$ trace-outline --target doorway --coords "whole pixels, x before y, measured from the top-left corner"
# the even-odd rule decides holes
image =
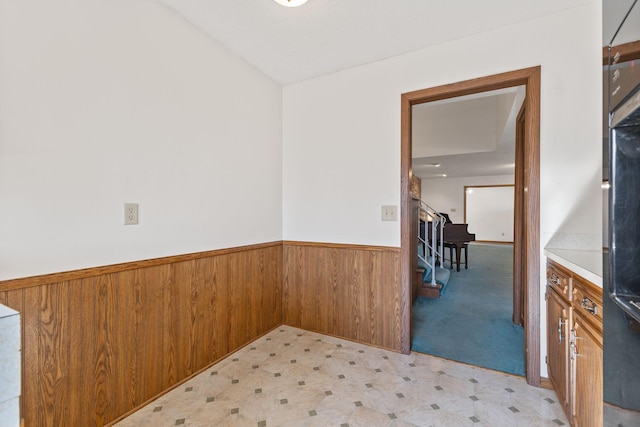
[[[529,68],[407,93],[401,95],[401,284],[402,288],[401,325],[401,351],[409,354],[411,346],[411,287],[412,273],[416,268],[416,261],[412,255],[412,244],[416,237],[411,234],[411,205],[410,186],[412,178],[412,106],[419,104],[522,85],[526,87],[526,95],[523,107],[522,122],[522,150],[521,161],[516,161],[516,176],[521,175],[521,182],[516,178],[515,189],[516,199],[521,198],[522,210],[518,209],[521,218],[517,220],[514,238],[514,248],[522,248],[519,256],[514,256],[514,270],[519,271],[519,276],[514,278],[514,286],[521,287],[523,304],[522,315],[525,331],[525,373],[528,384],[540,387],[540,261],[539,238],[539,175],[540,67]]]

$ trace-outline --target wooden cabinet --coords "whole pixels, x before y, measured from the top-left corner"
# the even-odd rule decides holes
[[[570,413],[569,388],[570,373],[569,366],[569,329],[570,321],[569,317],[570,311],[569,301],[564,299],[553,291],[549,291],[547,295],[547,318],[548,328],[547,332],[548,338],[547,354],[547,359],[549,378],[553,385],[559,400],[567,414]]]
[[[602,426],[603,420],[603,397],[602,393],[603,375],[602,331],[596,329],[579,314],[574,316],[572,329],[574,336],[574,347],[571,352],[573,396],[573,419],[572,423],[573,427]]]
[[[578,427],[602,426],[603,414],[603,339],[602,335],[603,327],[602,289],[575,275],[572,279],[572,303],[573,317],[572,321],[573,345],[570,354],[572,364],[573,402],[573,426]]]
[[[571,300],[570,285],[572,273],[563,267],[551,262],[549,262],[547,266],[547,280],[548,286],[557,292],[564,299],[569,303]]]
[[[602,385],[603,371],[602,332],[602,289],[552,261],[548,261],[547,270],[547,361],[550,380],[572,426],[577,427],[593,427],[602,426],[603,414]]]

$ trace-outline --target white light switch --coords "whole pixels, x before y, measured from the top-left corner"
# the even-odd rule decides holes
[[[382,221],[397,221],[398,219],[398,207],[395,205],[388,205],[386,206],[382,206]]]
[[[138,203],[124,203],[124,212],[125,216],[124,225],[134,225],[138,224]]]

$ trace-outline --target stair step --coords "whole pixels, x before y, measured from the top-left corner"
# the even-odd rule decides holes
[[[443,293],[448,283],[451,274],[450,270],[438,266],[435,270],[436,284],[435,288],[431,283],[431,273],[424,281],[419,292],[420,295],[425,296],[432,298],[439,298]]]

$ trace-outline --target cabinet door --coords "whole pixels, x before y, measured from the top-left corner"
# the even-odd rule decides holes
[[[603,397],[602,393],[603,381],[603,356],[601,335],[587,322],[580,315],[576,315],[573,322],[573,333],[575,337],[575,346],[571,352],[573,370],[572,375],[573,427],[601,427],[603,420]]]
[[[569,317],[570,311],[568,303],[561,298],[558,294],[549,287],[547,290],[547,347],[548,355],[547,360],[549,376],[559,399],[568,417],[570,413],[569,390]]]

